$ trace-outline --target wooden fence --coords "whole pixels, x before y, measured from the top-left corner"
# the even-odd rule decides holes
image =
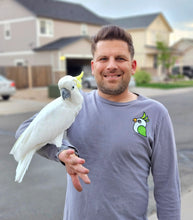
[[[2,73],[9,79],[14,80],[16,84],[16,88],[21,89],[21,88],[34,87],[40,87],[47,86],[51,84],[54,84],[53,79],[52,70],[51,66],[19,66],[15,67],[10,66],[12,67],[2,67],[0,68]]]

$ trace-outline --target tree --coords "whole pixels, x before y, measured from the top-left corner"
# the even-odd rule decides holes
[[[173,66],[176,61],[176,57],[173,56],[171,50],[166,44],[166,43],[161,41],[157,41],[156,44],[158,52],[158,63],[162,65],[164,76],[165,74],[166,78],[168,78],[170,74],[170,67]]]

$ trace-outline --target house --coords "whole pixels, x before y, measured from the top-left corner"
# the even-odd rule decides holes
[[[159,13],[114,19],[105,18],[98,16],[79,4],[74,4],[65,2],[49,0],[39,0],[35,3],[34,0],[0,0],[0,66],[27,65],[51,65],[54,72],[58,72],[64,74],[70,74],[79,73],[82,69],[86,72],[90,72],[90,61],[92,57],[90,50],[90,38],[101,26],[109,24],[116,24],[126,29],[132,35],[135,48],[135,58],[138,63],[138,68],[142,68],[152,72],[152,74],[157,74],[157,59],[156,40],[163,40],[169,45],[169,35],[172,29],[165,18],[162,13]]]
[[[34,2],[34,0],[1,0],[0,3],[0,66],[27,65],[51,65],[54,72],[71,72],[75,71],[80,72],[80,67],[84,67],[85,69],[89,69],[90,61],[92,57],[90,50],[90,43],[88,36],[92,35],[103,25],[107,24],[107,21],[94,14],[82,6],[78,4],[49,0],[38,0],[38,2]],[[52,47],[49,51],[47,50],[51,43]],[[45,50],[42,46],[48,44]]]
[[[178,59],[176,61],[176,65],[185,66],[193,66],[193,39],[183,38],[177,42],[173,45],[172,44],[172,48],[174,52],[174,53],[178,55]]]

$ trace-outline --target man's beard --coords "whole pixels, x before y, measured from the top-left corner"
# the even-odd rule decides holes
[[[128,82],[122,81],[117,88],[110,88],[107,86],[106,86],[104,82],[97,83],[99,84],[97,85],[99,90],[103,93],[109,95],[119,95],[125,91],[128,87]]]

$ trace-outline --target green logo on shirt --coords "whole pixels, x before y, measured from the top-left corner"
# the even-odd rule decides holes
[[[142,117],[139,118],[135,118],[133,119],[134,123],[134,131],[139,134],[145,137],[147,137],[146,132],[146,128],[147,122],[149,122],[148,116],[147,116],[145,112],[144,112]]]

